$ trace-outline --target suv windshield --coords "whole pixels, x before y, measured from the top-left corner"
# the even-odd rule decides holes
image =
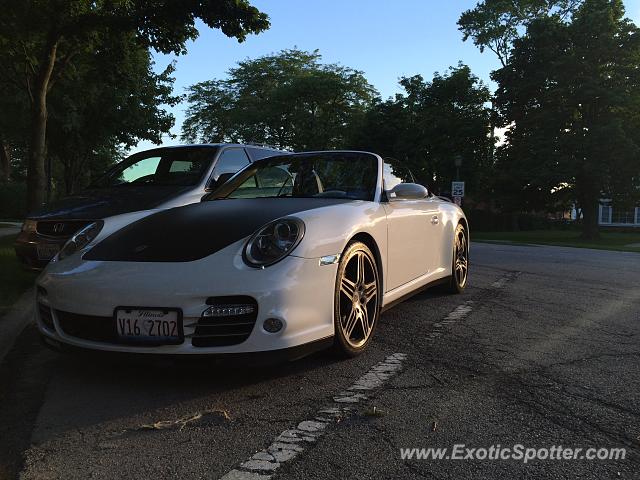
[[[201,180],[216,152],[216,148],[182,148],[158,149],[134,155],[121,162],[92,184],[90,188],[104,188],[116,186],[193,186]]]
[[[219,199],[285,197],[307,198],[311,197],[330,198],[343,198],[372,201],[375,195],[378,173],[378,159],[372,154],[349,152],[347,153],[325,153],[292,155],[273,157],[252,164],[211,195],[208,199]]]

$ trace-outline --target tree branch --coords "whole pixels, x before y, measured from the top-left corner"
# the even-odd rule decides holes
[[[49,92],[54,85],[63,75],[65,71],[68,67],[73,57],[77,54],[77,49],[69,52],[65,55],[59,59],[59,66],[56,70],[55,75],[50,79],[48,87]]]
[[[57,51],[59,40],[59,38],[54,39],[49,42],[45,51],[46,59],[41,66],[39,71],[38,80],[39,94],[47,93],[50,88],[49,86],[54,69],[57,57]]]

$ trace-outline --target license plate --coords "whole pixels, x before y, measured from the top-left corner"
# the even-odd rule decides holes
[[[126,342],[134,342],[164,344],[174,344],[182,342],[182,329],[180,312],[176,310],[168,309],[134,308],[117,308],[115,312],[116,326],[119,339]]]
[[[36,246],[37,250],[37,255],[39,260],[49,260],[53,258],[57,254],[59,250],[59,246],[55,244],[40,244]]]

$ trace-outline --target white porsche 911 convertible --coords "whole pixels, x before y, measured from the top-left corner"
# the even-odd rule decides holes
[[[262,352],[294,358],[331,346],[345,356],[355,356],[367,348],[382,310],[420,290],[441,283],[452,293],[462,292],[467,284],[469,237],[467,221],[459,206],[428,193],[425,187],[412,183],[411,173],[370,153],[332,151],[277,156],[258,161],[236,174],[231,180],[196,204],[153,213],[125,215],[89,225],[74,236],[37,280],[37,323],[45,341],[53,346],[124,352],[163,354],[240,354]]]

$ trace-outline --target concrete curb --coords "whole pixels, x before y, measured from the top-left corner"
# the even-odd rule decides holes
[[[28,324],[34,320],[34,286],[23,294],[19,299],[4,316],[0,318],[0,364],[6,355],[11,349],[16,339]]]

